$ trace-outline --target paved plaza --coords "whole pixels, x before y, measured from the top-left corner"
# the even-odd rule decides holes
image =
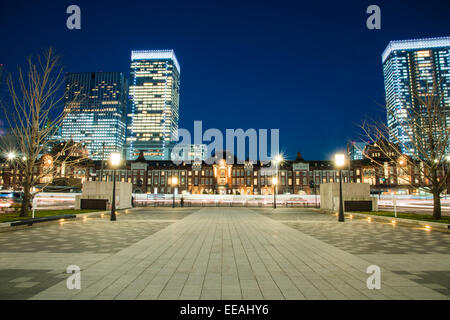
[[[142,208],[120,212],[115,222],[109,221],[109,216],[90,218],[85,221],[69,221],[0,233],[0,299],[267,299],[450,299],[450,234],[357,219],[347,219],[345,223],[338,223],[336,216],[323,214],[312,209],[288,208],[211,208]],[[66,280],[70,275],[65,272],[68,265],[78,265],[81,269],[81,289],[67,290]],[[381,290],[368,290],[366,282],[369,275],[366,271],[371,264],[381,267]]]

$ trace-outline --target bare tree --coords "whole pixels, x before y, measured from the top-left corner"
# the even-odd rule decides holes
[[[64,143],[58,152],[50,157],[43,157],[47,152],[49,139],[61,124],[68,111],[63,108],[64,88],[64,80],[63,68],[60,63],[60,56],[54,54],[52,47],[41,54],[27,59],[27,69],[25,73],[19,66],[16,80],[10,74],[7,79],[7,85],[11,98],[11,106],[2,105],[6,120],[10,128],[10,133],[13,138],[8,141],[15,141],[14,149],[7,143],[2,143],[3,152],[16,151],[15,165],[22,175],[21,185],[24,192],[24,197],[19,216],[27,216],[29,204],[35,195],[32,187],[47,185],[58,172],[62,166],[74,161],[81,161],[80,157],[73,157],[72,153],[80,146],[74,143]]]
[[[392,135],[388,126],[385,122],[365,121],[361,126],[364,133],[364,140],[368,139],[377,146],[381,153],[381,157],[400,164],[402,166],[411,168],[409,181],[402,181],[413,187],[422,189],[433,194],[433,219],[441,219],[441,195],[447,188],[447,180],[449,176],[450,154],[450,129],[449,125],[450,113],[449,107],[445,103],[440,84],[435,83],[422,92],[413,94],[414,107],[404,108],[399,112],[393,108],[387,107],[388,119],[397,123],[401,131],[406,135],[407,139],[399,139]],[[364,155],[377,165],[382,166],[381,162],[369,154]],[[410,156],[404,156],[404,152]],[[416,178],[412,177],[416,173]]]

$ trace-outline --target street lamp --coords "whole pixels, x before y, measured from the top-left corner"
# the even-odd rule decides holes
[[[276,195],[277,191],[278,179],[277,177],[273,177],[272,179],[272,183],[274,187],[274,203],[273,208],[276,209]]]
[[[10,177],[10,183],[13,189],[15,189],[15,185],[17,181],[16,170],[16,166],[15,162],[13,167],[13,162],[16,157],[15,153],[14,152],[10,152],[8,153],[7,154],[7,160],[10,161],[9,167],[10,169],[10,173],[12,170],[12,173]]]
[[[175,187],[177,186],[178,182],[178,177],[174,176],[171,178],[171,182],[173,190],[173,203],[172,207],[175,208]]]
[[[283,161],[283,159],[282,155],[277,155],[275,158],[275,162],[278,164]]]
[[[449,164],[450,162],[450,155],[447,155],[446,158],[446,160]],[[447,190],[444,194],[445,199],[448,199],[446,198],[448,191],[448,187]],[[450,170],[449,165],[447,165],[447,170]],[[446,173],[445,168],[444,170],[444,176]]]
[[[7,155],[7,159],[11,161],[15,159],[16,156],[14,152],[9,152]]]
[[[116,179],[115,174],[116,176],[116,168],[119,164],[121,160],[121,158],[120,153],[111,153],[110,160],[111,167],[113,168],[113,189],[112,202],[110,220],[112,221],[116,221],[116,213],[115,215],[116,206],[115,185]]]
[[[340,182],[339,191],[339,214],[338,221],[340,222],[344,222],[344,211],[343,204],[342,185],[342,168],[345,163],[345,155],[343,154],[336,154],[335,157],[335,163],[336,165],[339,169],[339,184]]]
[[[278,191],[278,171],[279,165],[283,160],[283,158],[281,154],[277,155],[273,161],[274,163],[275,161],[276,169],[276,174],[274,178],[273,177],[272,182],[274,186],[274,204],[273,208],[276,209],[276,194]]]

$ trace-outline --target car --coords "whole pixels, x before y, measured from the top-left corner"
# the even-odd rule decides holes
[[[20,191],[0,191],[0,210],[2,209],[15,208],[13,209],[20,208],[21,208],[24,196],[24,192]],[[32,207],[32,202],[30,198],[29,208],[31,211]]]

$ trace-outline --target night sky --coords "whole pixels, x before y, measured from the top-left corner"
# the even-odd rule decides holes
[[[180,128],[193,129],[193,120],[203,120],[203,128],[233,129],[264,128],[279,128],[281,149],[290,158],[294,158],[297,151],[301,151],[305,159],[330,159],[333,153],[343,148],[348,139],[359,140],[358,126],[365,117],[385,118],[383,107],[384,95],[381,55],[390,40],[399,40],[450,35],[450,1],[435,0],[419,1],[233,1],[152,1],[78,1],[3,1],[0,5],[0,64],[4,64],[5,72],[15,72],[17,65],[22,64],[27,56],[52,46],[63,56],[63,62],[68,72],[99,71],[120,71],[129,74],[130,50],[159,49],[174,49],[181,66]],[[381,7],[381,30],[367,30],[366,25],[366,7],[375,3]],[[71,3],[81,7],[81,30],[67,30],[66,25],[66,9]]]

